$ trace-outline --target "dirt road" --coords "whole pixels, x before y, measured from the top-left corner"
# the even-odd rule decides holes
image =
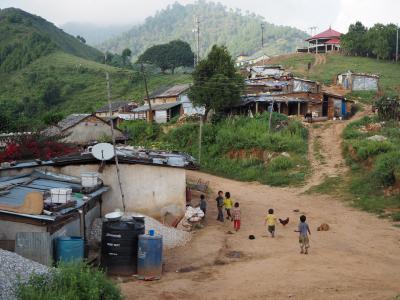
[[[393,299],[400,294],[400,229],[394,227],[386,220],[379,219],[375,216],[354,209],[337,199],[319,195],[302,195],[300,189],[270,187],[256,183],[245,183],[196,172],[189,172],[188,176],[194,179],[200,178],[209,181],[214,192],[219,190],[230,191],[234,200],[240,202],[242,213],[242,228],[238,233],[228,234],[232,227],[232,223],[227,221],[223,224],[215,221],[216,215],[214,195],[209,198],[209,213],[206,228],[196,232],[191,242],[186,246],[169,251],[165,256],[166,271],[161,281],[153,282],[130,281],[120,285],[127,299],[319,299]],[[318,183],[326,175],[340,175],[344,169],[340,148],[340,141],[328,139],[338,137],[346,122],[338,122],[312,132],[323,136],[322,148],[333,161],[326,164],[320,171],[316,170],[310,184]],[[305,255],[299,254],[298,237],[294,231],[297,227],[299,215],[306,214],[312,231],[310,254]],[[289,217],[291,222],[285,227],[279,224],[276,238],[267,237],[263,222],[267,209],[272,207],[279,217]],[[315,228],[322,223],[328,223],[332,230],[325,232],[318,232]],[[255,240],[248,240],[250,233],[256,236]],[[331,142],[337,146],[330,146]]]
[[[392,299],[400,293],[400,230],[392,226],[388,221],[378,219],[374,216],[348,207],[339,201],[323,196],[300,195],[293,190],[273,188],[255,183],[244,183],[204,174],[191,172],[190,176],[210,180],[213,191],[220,189],[232,192],[235,201],[240,201],[243,214],[242,230],[234,234],[227,234],[233,225],[229,222],[218,224],[215,220],[214,199],[209,200],[211,209],[208,219],[209,225],[204,229],[198,231],[189,245],[169,252],[166,256],[166,272],[161,281],[155,282],[128,282],[120,285],[127,299],[302,299]],[[312,230],[310,255],[300,255],[295,230],[300,213],[306,213]],[[273,207],[277,215],[283,217],[290,217],[290,222],[286,227],[278,226],[276,239],[265,237],[266,233],[263,223],[263,218],[268,207]],[[332,230],[325,232],[317,232],[316,227],[323,222],[330,224]],[[248,234],[255,234],[256,240],[248,240]],[[177,269],[183,269],[188,272],[176,273]],[[299,208],[299,214],[292,211]]]

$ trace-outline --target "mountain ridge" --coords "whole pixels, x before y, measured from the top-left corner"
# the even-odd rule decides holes
[[[261,22],[265,26],[264,36],[266,52],[270,55],[292,52],[297,46],[301,45],[308,34],[303,31],[288,26],[276,25],[266,22],[264,18],[253,13],[244,14],[239,10],[229,9],[221,4],[211,2],[199,1],[194,4],[188,4],[184,6],[178,3],[169,6],[165,9],[159,11],[153,16],[148,17],[142,24],[133,26],[132,29],[99,45],[98,49],[119,53],[125,48],[130,48],[134,59],[141,54],[145,49],[156,44],[166,43],[172,40],[179,39],[186,41],[195,49],[194,19],[195,15],[200,17],[200,32],[201,56],[204,57],[213,44],[225,44],[233,56],[243,52],[250,54],[258,51],[261,47]]]

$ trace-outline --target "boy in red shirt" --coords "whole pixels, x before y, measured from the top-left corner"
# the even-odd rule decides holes
[[[238,201],[234,205],[231,216],[232,216],[232,220],[234,223],[234,227],[235,231],[238,231],[240,229],[241,221],[241,214]]]

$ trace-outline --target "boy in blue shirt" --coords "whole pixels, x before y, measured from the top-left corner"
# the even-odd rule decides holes
[[[304,215],[300,216],[300,222],[298,226],[298,230],[294,231],[297,232],[299,232],[299,240],[301,251],[300,253],[303,254],[308,254],[309,243],[309,239],[308,234],[312,235],[311,234],[308,224],[306,222],[306,217],[307,216]]]

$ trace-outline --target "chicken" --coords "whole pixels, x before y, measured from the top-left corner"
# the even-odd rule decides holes
[[[288,224],[289,222],[289,216],[287,219],[283,220],[279,218],[279,222],[284,226]]]

